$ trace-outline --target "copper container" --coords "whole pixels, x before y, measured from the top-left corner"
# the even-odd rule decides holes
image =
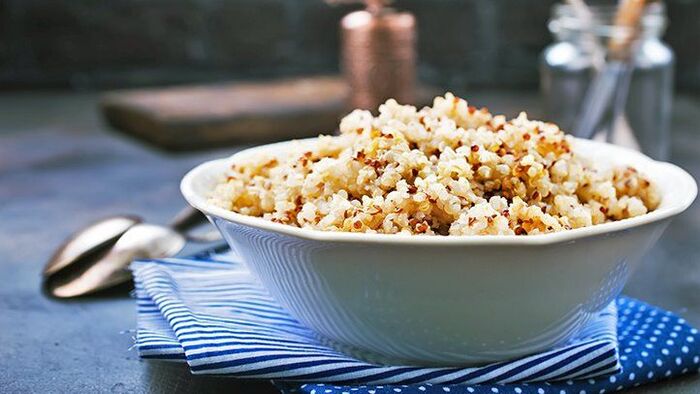
[[[341,68],[351,90],[349,104],[352,108],[375,109],[388,98],[394,98],[402,104],[414,104],[416,97],[416,53],[415,46],[416,38],[415,19],[412,14],[405,12],[398,12],[390,8],[368,7],[368,10],[358,11],[346,15],[341,22]]]

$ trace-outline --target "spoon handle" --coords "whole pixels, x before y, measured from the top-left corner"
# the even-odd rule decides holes
[[[193,228],[205,222],[206,222],[206,218],[201,212],[190,206],[187,206],[180,211],[173,219],[170,223],[169,226],[180,233],[184,233]]]

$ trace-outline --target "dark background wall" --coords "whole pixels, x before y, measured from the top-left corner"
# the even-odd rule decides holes
[[[50,87],[105,88],[216,80],[337,72],[338,33],[337,26],[341,17],[358,5],[329,6],[320,0],[0,0],[0,89]],[[529,0],[396,0],[396,7],[413,11],[418,17],[420,33],[419,46],[421,78],[434,83],[458,87],[535,87],[538,81],[537,61],[540,51],[551,39],[546,24],[553,1]],[[668,0],[667,5],[670,22],[665,38],[678,54],[677,88],[684,91],[700,93],[700,0]]]

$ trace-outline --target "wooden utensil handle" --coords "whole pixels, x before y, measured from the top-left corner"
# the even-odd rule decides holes
[[[626,58],[630,55],[629,50],[632,43],[639,33],[639,28],[641,17],[644,12],[645,6],[645,0],[621,0],[616,13],[614,27],[623,29],[629,33],[619,37],[612,37],[609,42],[608,47],[611,57],[615,59],[622,60]]]

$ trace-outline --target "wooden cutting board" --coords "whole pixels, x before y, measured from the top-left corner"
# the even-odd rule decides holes
[[[349,89],[339,77],[313,77],[311,78],[289,79],[261,83],[251,82],[120,91],[105,94],[100,103],[102,113],[108,123],[116,129],[162,148],[173,150],[191,150],[217,147],[238,143],[280,140],[333,133],[337,127],[338,121],[345,111],[345,104]]]
[[[349,89],[341,77],[325,76],[258,82],[242,82],[206,85],[118,91],[105,94],[100,103],[102,113],[107,122],[117,130],[164,149],[181,151],[221,147],[234,144],[271,141],[315,136],[321,133],[331,134],[336,131],[340,119],[350,110],[346,105]],[[427,104],[436,93],[436,89],[423,88],[419,93],[420,104]]]

